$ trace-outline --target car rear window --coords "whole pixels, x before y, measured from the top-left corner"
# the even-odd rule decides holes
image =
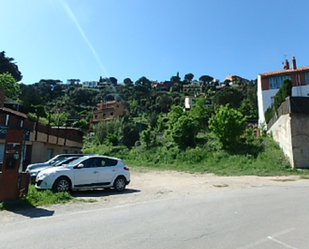
[[[104,167],[109,166],[113,166],[117,165],[118,161],[113,159],[105,158],[103,159],[102,160],[102,165],[104,163],[103,167],[104,165]]]

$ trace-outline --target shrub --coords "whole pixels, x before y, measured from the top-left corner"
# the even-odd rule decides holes
[[[237,141],[240,139],[240,135],[244,132],[246,125],[246,118],[238,111],[234,109],[229,108],[229,104],[225,106],[220,106],[215,113],[209,120],[209,127],[212,132],[217,136],[222,143],[225,148],[230,148],[236,145]]]

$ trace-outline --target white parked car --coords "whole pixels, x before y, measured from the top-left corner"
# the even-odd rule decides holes
[[[49,168],[39,172],[36,178],[35,187],[38,189],[50,189],[56,192],[61,192],[82,189],[105,188],[114,187],[118,192],[123,191],[130,182],[130,175],[129,168],[120,159],[106,156],[83,156],[63,166]]]

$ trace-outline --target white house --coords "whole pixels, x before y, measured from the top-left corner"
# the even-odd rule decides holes
[[[283,70],[276,71],[258,74],[258,78],[257,95],[258,101],[259,121],[259,125],[265,123],[265,112],[274,102],[274,98],[281,86],[283,81],[288,78],[291,79],[293,87],[292,88],[292,96],[295,97],[297,96],[302,97],[309,97],[309,66],[297,68],[296,63],[295,56],[292,59],[292,66],[291,70],[287,59],[285,62]]]
[[[85,81],[84,83],[83,81],[82,87],[85,88],[95,88],[99,86],[99,82],[95,81]]]

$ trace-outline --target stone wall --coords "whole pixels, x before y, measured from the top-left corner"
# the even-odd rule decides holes
[[[309,97],[288,97],[284,103],[279,107],[277,116],[272,118],[272,119],[268,125],[269,129],[268,132],[272,134],[275,141],[277,141],[287,157],[293,168],[305,168],[309,169],[309,101]]]

